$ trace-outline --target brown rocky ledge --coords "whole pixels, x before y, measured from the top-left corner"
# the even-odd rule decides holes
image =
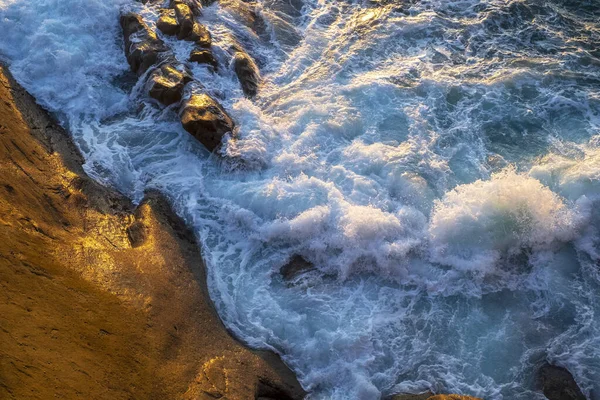
[[[123,196],[91,181],[81,169],[81,158],[66,134],[9,75],[4,67],[0,68],[0,237],[0,399],[217,399],[301,399],[304,393],[294,376],[274,354],[248,350],[229,335],[215,313],[208,297],[202,261],[193,237],[159,194],[151,193],[136,210]]]

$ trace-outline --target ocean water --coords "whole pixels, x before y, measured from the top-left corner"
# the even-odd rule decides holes
[[[129,0],[0,0],[0,54],[18,80],[67,127],[85,156],[87,173],[139,201],[150,187],[166,192],[179,214],[194,228],[203,247],[211,296],[225,324],[246,344],[279,352],[314,399],[376,399],[392,393],[430,391],[468,394],[489,399],[544,399],[533,387],[535,368],[546,360],[568,368],[589,399],[600,399],[600,51],[600,0],[260,0],[256,3],[223,0],[205,8],[200,20],[213,33],[213,51],[222,65],[217,74],[199,65],[191,66],[200,83],[191,89],[208,91],[222,103],[237,123],[239,139],[226,141],[221,157],[210,154],[180,127],[175,107],[164,109],[145,97],[143,85],[128,71],[118,19],[121,10],[137,10],[152,27],[161,4],[145,5]],[[245,99],[232,70],[227,49],[237,40],[260,65],[263,82],[256,100]],[[283,281],[278,270],[295,254],[317,266],[291,284]],[[192,45],[166,38],[180,60],[185,61]]]

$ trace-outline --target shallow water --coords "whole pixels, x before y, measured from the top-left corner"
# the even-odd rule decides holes
[[[126,0],[0,0],[0,51],[18,80],[67,126],[86,157],[85,171],[139,201],[145,189],[158,188],[169,195],[177,210],[196,231],[203,246],[212,298],[224,322],[246,343],[280,352],[314,399],[374,399],[393,392],[456,392],[492,399],[544,399],[532,390],[535,367],[545,360],[567,367],[590,399],[600,398],[600,191],[600,1],[431,0],[351,2],[324,0],[261,0],[255,6],[264,23],[245,27],[247,3],[229,0],[205,8],[200,20],[213,33],[214,51],[223,66],[216,76],[200,65],[192,68],[206,90],[219,99],[237,122],[239,140],[226,143],[223,159],[210,155],[181,129],[174,108],[164,110],[144,97],[143,88],[128,71],[118,20],[120,10],[137,10],[153,25],[159,8]],[[236,39],[257,59],[264,81],[254,102],[244,98],[225,52]],[[296,253],[315,264],[317,269],[288,286],[277,272]],[[191,44],[166,38],[183,62]]]

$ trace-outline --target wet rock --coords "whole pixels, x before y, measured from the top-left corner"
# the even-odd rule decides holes
[[[181,100],[185,85],[192,80],[191,75],[186,71],[182,65],[178,65],[173,63],[163,65],[152,72],[147,82],[149,95],[163,104],[168,106]]]
[[[428,398],[427,400],[484,400],[482,399],[469,396],[460,395],[452,394],[448,394],[444,395],[436,395]]]
[[[166,9],[161,11],[161,15],[157,22],[157,28],[162,32],[167,35],[176,36],[179,32],[180,28],[174,10],[170,9]]]
[[[285,281],[291,281],[297,277],[305,273],[315,270],[315,266],[300,255],[296,255],[291,258],[289,262],[280,268],[280,273]]]
[[[179,31],[177,35],[178,39],[183,39],[191,35],[193,31],[195,23],[194,16],[190,8],[187,4],[182,3],[178,3],[174,5],[174,10],[176,19],[179,25]]]
[[[537,379],[538,386],[549,400],[586,400],[586,398],[581,391],[570,372],[566,369],[555,365],[545,364],[538,370]]]
[[[197,46],[207,48],[211,47],[211,36],[209,32],[204,25],[196,22],[193,27],[192,32],[183,40],[195,42]]]
[[[211,97],[204,93],[200,94],[194,94],[186,101],[183,104],[180,111],[180,116],[181,122],[185,130],[191,134],[199,141],[210,151],[215,150],[221,143],[223,136],[228,133],[233,132],[234,124],[232,120],[219,103]]]
[[[258,67],[248,54],[242,51],[236,51],[233,58],[233,66],[245,96],[252,98],[257,95],[260,78]]]
[[[147,69],[158,61],[161,56],[169,50],[162,40],[159,39],[154,32],[149,29],[140,16],[134,13],[128,13],[121,16],[120,21],[124,36],[125,46],[125,54],[131,69],[139,75],[143,74]]]
[[[194,15],[198,16],[201,15],[202,5],[201,1],[195,0],[171,0],[169,4],[169,8],[174,9],[177,4],[183,4],[188,6]]]
[[[189,62],[195,62],[201,64],[208,64],[212,66],[215,70],[218,68],[218,64],[214,56],[210,50],[202,48],[197,48],[191,51]]]

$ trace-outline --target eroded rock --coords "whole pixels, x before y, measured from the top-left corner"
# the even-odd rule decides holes
[[[140,16],[134,13],[128,13],[121,16],[120,23],[123,31],[125,46],[125,54],[132,71],[140,75],[147,71],[149,67],[158,62],[161,55],[169,51],[168,47],[156,35],[145,23]]]
[[[194,62],[201,64],[206,64],[211,65],[214,69],[218,69],[218,63],[211,51],[207,49],[203,48],[197,48],[191,51],[189,61]]]
[[[235,52],[233,59],[233,67],[246,97],[253,98],[257,94],[260,81],[260,74],[257,66],[250,56],[246,53],[240,50]]]
[[[549,400],[586,400],[586,398],[581,391],[570,372],[566,369],[555,365],[545,364],[538,370],[537,379],[538,386]]]
[[[180,101],[182,97],[185,85],[192,80],[191,76],[182,65],[175,63],[168,63],[156,68],[151,74],[148,80],[147,86],[149,95],[163,104],[167,106]]]
[[[194,94],[186,101],[182,105],[180,112],[180,116],[181,122],[185,130],[191,134],[206,147],[209,151],[213,151],[221,144],[223,136],[228,133],[233,132],[234,124],[232,120],[219,103],[207,94],[202,93],[200,94]]]

